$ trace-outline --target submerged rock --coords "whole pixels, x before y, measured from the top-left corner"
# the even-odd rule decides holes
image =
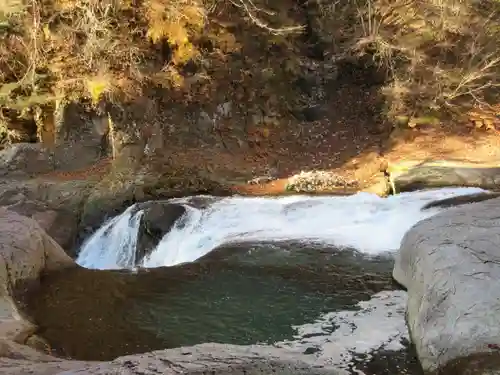
[[[407,317],[411,338],[415,345],[419,358],[424,370],[441,374],[500,374],[500,316],[499,312],[500,290],[500,199],[493,199],[452,209],[420,222],[411,229],[404,237],[400,252],[397,257],[393,275],[396,280],[408,289],[409,300],[407,310]]]

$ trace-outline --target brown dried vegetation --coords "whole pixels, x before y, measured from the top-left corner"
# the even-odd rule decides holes
[[[192,86],[203,92],[203,86],[213,79],[208,72],[215,69],[202,69],[193,75],[185,75],[186,68],[192,63],[209,68],[213,53],[229,53],[239,45],[233,34],[208,32],[207,24],[224,16],[232,23],[246,22],[260,28],[278,43],[289,50],[286,62],[294,52],[299,60],[302,51],[288,42],[284,34],[306,31],[324,50],[324,59],[336,62],[348,59],[363,60],[367,57],[386,74],[384,92],[388,117],[440,116],[444,112],[454,114],[479,106],[487,107],[499,103],[500,69],[500,1],[452,0],[333,0],[300,2],[300,7],[308,9],[308,31],[295,22],[285,22],[270,11],[264,0],[258,4],[247,0],[0,0],[0,121],[6,110],[22,114],[40,106],[52,111],[61,98],[79,101],[85,100],[97,106],[104,101],[120,102],[142,95],[145,87],[159,87],[174,91],[182,89],[182,95],[189,97]],[[207,38],[217,38],[218,52],[208,52],[200,47]],[[221,72],[211,72],[220,78]],[[234,19],[234,14],[239,14],[240,19]]]
[[[337,47],[336,54],[369,55],[387,72],[387,82],[383,90],[387,103],[389,117],[433,115],[438,117],[444,113],[452,114],[463,113],[464,109],[480,106],[486,107],[499,101],[500,83],[500,2],[496,0],[479,1],[473,0],[456,1],[452,0],[355,0],[348,2],[331,1],[328,6],[321,7],[323,31]]]

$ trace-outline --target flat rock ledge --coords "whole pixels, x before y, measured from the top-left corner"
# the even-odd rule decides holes
[[[82,375],[86,374],[103,375],[155,375],[159,374],[170,375],[178,374],[193,375],[259,375],[263,374],[290,375],[347,375],[345,371],[309,364],[293,358],[292,354],[286,355],[283,351],[276,348],[263,346],[242,346],[208,343],[189,347],[170,349],[121,357],[109,362],[86,362],[55,360],[33,361],[9,359],[0,359],[0,370],[2,374],[9,375],[33,374],[42,375]]]
[[[431,374],[472,375],[500,374],[500,197],[450,209],[416,224],[403,238],[400,251],[397,257],[393,274],[394,278],[408,290],[407,321],[411,336],[424,371]]]
[[[59,375],[82,374],[117,375],[141,374],[145,375],[162,374],[168,375],[172,374],[207,375],[211,374],[224,375],[249,375],[266,374],[289,375],[293,374],[302,375],[335,375],[346,374],[341,370],[306,363],[296,359],[292,353],[287,354],[282,350],[268,346],[243,346],[209,343],[194,346],[157,351],[148,353],[121,357],[111,362],[94,365],[89,365],[77,371],[57,373]]]

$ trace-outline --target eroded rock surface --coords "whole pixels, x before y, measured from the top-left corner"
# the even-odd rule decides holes
[[[84,374],[107,375],[146,375],[161,374],[168,375],[172,374],[199,375],[211,374],[224,375],[255,375],[259,374],[294,375],[348,375],[344,370],[325,367],[304,362],[296,359],[292,354],[288,355],[276,348],[265,346],[241,346],[209,343],[190,347],[157,351],[143,354],[121,357],[111,362],[94,363],[74,362],[67,361],[41,362],[35,365],[26,360],[0,360],[0,370],[7,375],[17,375],[33,373],[47,375],[70,375]]]
[[[396,280],[407,288],[409,296],[407,314],[409,330],[424,370],[435,371],[440,374],[500,374],[500,355],[498,351],[500,344],[500,238],[500,198],[454,208],[418,223],[404,237],[399,255],[397,257],[393,275]]]
[[[121,357],[111,362],[83,370],[74,374],[92,373],[98,375],[111,374],[176,374],[180,373],[196,375],[200,374],[241,375],[273,374],[282,375],[294,374],[315,375],[325,374],[338,375],[342,374],[341,370],[312,365],[297,359],[291,353],[287,355],[281,350],[267,346],[243,346],[207,343],[190,347],[171,349],[136,355]],[[57,375],[69,375],[68,371]]]

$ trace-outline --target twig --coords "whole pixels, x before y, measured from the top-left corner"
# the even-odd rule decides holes
[[[274,28],[265,23],[259,18],[254,13],[260,12],[264,13],[268,15],[272,15],[272,13],[257,7],[255,5],[251,0],[229,0],[233,5],[244,10],[246,14],[250,17],[251,21],[259,27],[266,30],[272,34],[277,35],[282,35],[291,33],[296,32],[300,32],[304,30],[306,26],[302,25],[279,28]]]

